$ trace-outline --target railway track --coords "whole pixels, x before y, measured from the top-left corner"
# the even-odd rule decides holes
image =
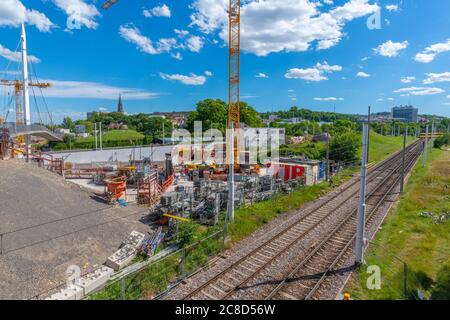
[[[285,277],[278,284],[265,299],[293,299],[297,300],[302,299],[319,299],[321,294],[320,289],[327,279],[328,276],[339,269],[339,263],[345,260],[354,253],[353,251],[356,235],[355,236],[356,225],[357,209],[353,209],[339,225],[335,227],[325,239],[309,253],[309,255],[305,258]],[[366,227],[371,223],[379,208],[398,185],[401,179],[399,175],[394,175],[389,179],[367,195],[366,204]],[[411,169],[421,151],[417,150],[417,153],[410,154],[406,160],[406,166],[407,170]]]
[[[359,188],[359,180],[355,179],[341,192],[309,208],[301,215],[297,215],[290,219],[278,230],[265,241],[223,270],[197,286],[182,297],[182,299],[211,299],[215,300],[232,299],[234,294],[240,290],[249,282],[257,276],[264,270],[279,256],[297,244],[304,238],[311,235],[318,227],[328,227],[332,232],[321,242],[319,246],[315,246],[305,260],[300,263],[293,271],[285,276],[265,298],[297,299],[299,297],[289,293],[285,286],[292,283],[291,278],[305,266],[309,268],[315,257],[319,256],[324,247],[335,239],[339,238],[342,245],[350,247],[347,240],[356,233],[350,227],[354,221],[354,216]],[[369,170],[368,181],[369,201],[387,193],[383,188],[388,185],[393,188],[392,177],[397,177],[401,166],[401,153],[399,152]],[[334,261],[327,261],[312,269],[315,273],[319,283],[323,283],[322,276],[328,274]],[[418,141],[407,147],[407,160],[408,164],[413,162],[420,147],[420,142]],[[316,286],[310,283],[304,287],[313,289],[317,292]],[[337,255],[341,254],[342,248],[337,245],[336,250],[340,250]]]

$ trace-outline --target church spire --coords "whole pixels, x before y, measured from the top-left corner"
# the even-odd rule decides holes
[[[121,94],[119,94],[118,108],[117,111],[119,113],[124,113],[123,103],[122,102]]]

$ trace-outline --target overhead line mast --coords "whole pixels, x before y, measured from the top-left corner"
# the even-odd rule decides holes
[[[230,0],[229,5],[229,97],[228,114],[227,125],[228,129],[233,128],[237,133],[240,128],[240,0]],[[238,135],[234,133],[234,163],[237,168],[239,165],[239,144]],[[228,147],[232,144],[228,143]]]

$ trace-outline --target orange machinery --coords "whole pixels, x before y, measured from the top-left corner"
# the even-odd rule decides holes
[[[126,196],[126,179],[125,175],[120,177],[114,178],[109,180],[105,180],[105,193],[108,198],[109,201],[112,202],[116,201],[121,198],[125,196]]]

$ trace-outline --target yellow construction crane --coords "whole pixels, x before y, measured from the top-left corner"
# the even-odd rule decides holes
[[[234,130],[234,157],[235,169],[239,170],[239,151],[238,134],[240,126],[240,0],[230,0],[229,5],[229,93],[228,116],[227,123],[228,129],[231,129],[232,123]]]
[[[15,105],[16,115],[16,125],[25,125],[25,120],[24,113],[22,101],[23,93],[22,94],[23,88],[23,83],[18,80],[0,80],[0,85],[10,86],[14,86]],[[51,86],[51,83],[31,83],[30,81],[29,86],[43,88],[47,88]],[[20,144],[24,144],[25,140],[23,136],[17,138]]]

